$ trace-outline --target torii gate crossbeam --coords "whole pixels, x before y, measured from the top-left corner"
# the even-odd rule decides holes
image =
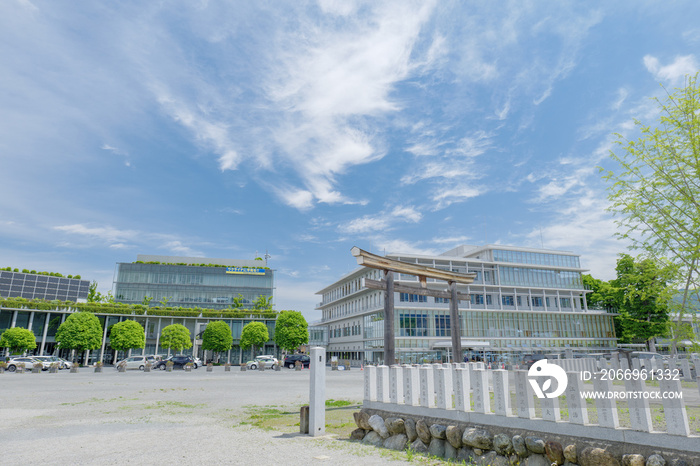
[[[471,284],[477,276],[474,272],[466,274],[443,270],[421,265],[403,262],[372,254],[357,247],[353,247],[351,253],[357,260],[358,264],[384,271],[385,280],[378,287],[376,283],[371,283],[371,288],[381,288],[385,290],[384,309],[384,354],[385,364],[392,364],[396,361],[395,356],[394,315],[394,293],[395,289],[393,273],[395,272],[418,276],[421,287],[413,287],[406,285],[401,285],[402,292],[408,292],[414,294],[436,296],[436,290],[427,290],[427,277],[447,281],[449,285],[450,307],[450,322],[452,346],[452,362],[456,361],[454,356],[461,357],[461,328],[458,310],[459,298],[466,295],[457,292],[456,283]],[[374,281],[366,280],[367,285]]]

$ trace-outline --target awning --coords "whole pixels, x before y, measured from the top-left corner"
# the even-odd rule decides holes
[[[461,339],[461,344],[462,348],[478,348],[489,347],[490,343],[487,341],[481,341],[469,340]],[[452,340],[443,340],[431,343],[431,349],[452,348]]]

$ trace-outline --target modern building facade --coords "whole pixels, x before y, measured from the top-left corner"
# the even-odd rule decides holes
[[[6,271],[0,271],[0,297],[20,297],[28,299],[43,299],[48,300],[75,301],[86,300],[88,295],[90,282],[86,280],[53,276],[40,274]]]
[[[610,350],[616,346],[612,314],[603,310],[587,309],[579,256],[568,252],[497,245],[475,246],[462,245],[437,256],[424,256],[409,254],[388,254],[393,259],[462,273],[477,273],[472,285],[458,285],[458,291],[469,295],[469,300],[460,301],[459,308],[463,354],[457,358],[478,356],[493,360],[516,360],[529,353],[560,351],[570,348],[584,352]],[[323,298],[316,308],[322,310],[322,321],[329,329],[328,356],[370,362],[383,362],[384,292],[363,287],[362,278],[382,280],[380,270],[361,267],[318,292]],[[405,293],[394,293],[394,320],[396,356],[402,363],[446,360],[451,348],[451,329],[448,299],[429,297]],[[395,283],[418,284],[418,277],[395,273]],[[448,284],[428,278],[428,287],[443,290]]]
[[[268,328],[270,340],[257,354],[279,354],[278,348],[272,340],[276,318],[254,315],[231,318],[211,317],[203,316],[202,312],[193,311],[187,316],[150,315],[136,312],[121,308],[110,308],[104,304],[104,312],[94,311],[103,328],[103,337],[101,347],[90,352],[86,362],[82,353],[77,355],[83,363],[91,363],[101,360],[108,364],[112,363],[117,355],[109,345],[108,330],[112,325],[125,320],[134,320],[145,328],[146,344],[145,348],[132,350],[131,355],[148,354],[169,354],[169,349],[161,347],[160,336],[162,328],[172,324],[180,324],[189,329],[193,347],[182,352],[184,354],[192,354],[203,358],[210,358],[211,354],[205,355],[202,346],[201,334],[208,323],[214,321],[224,321],[230,326],[233,337],[233,348],[226,354],[221,355],[223,360],[235,363],[246,362],[254,357],[250,349],[244,350],[239,347],[242,328],[252,321],[263,322]],[[38,303],[23,303],[19,306],[9,306],[0,299],[0,334],[7,328],[20,327],[32,330],[36,336],[37,348],[30,353],[38,355],[54,355],[69,358],[71,351],[58,348],[55,338],[57,329],[71,313],[81,311],[79,307],[74,308],[63,306],[57,306],[53,309],[46,309]],[[0,354],[9,354],[7,350],[0,348]],[[125,357],[124,353],[120,353],[118,357]]]
[[[240,294],[243,308],[251,308],[254,302],[259,296],[272,297],[274,289],[274,271],[266,267],[263,261],[170,256],[138,255],[135,263],[118,263],[114,287],[115,301],[133,304],[141,304],[145,297],[152,297],[151,306],[165,300],[168,306],[176,307],[222,309],[228,308]]]

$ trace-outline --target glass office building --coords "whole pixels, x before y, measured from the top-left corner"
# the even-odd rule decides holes
[[[459,358],[478,356],[493,360],[519,360],[527,353],[556,352],[569,348],[586,353],[614,349],[616,345],[612,313],[587,308],[579,256],[569,252],[521,248],[501,245],[473,246],[463,245],[437,256],[389,254],[392,259],[456,272],[477,274],[471,285],[458,285],[458,291],[470,296],[458,303],[463,353]],[[316,307],[322,311],[322,322],[329,327],[329,356],[373,362],[383,361],[384,309],[384,292],[363,288],[362,279],[382,280],[380,270],[361,267],[318,292],[323,300]],[[428,297],[409,293],[394,293],[394,322],[396,354],[400,361],[409,363],[446,360],[451,349],[451,326],[449,310],[449,299]],[[418,277],[395,273],[396,283],[418,285]],[[428,278],[428,288],[445,289],[447,283]]]
[[[165,300],[168,306],[177,307],[196,307],[216,309],[228,308],[240,294],[243,308],[251,308],[254,302],[259,296],[272,297],[274,288],[274,271],[264,266],[264,261],[167,256],[138,255],[135,263],[119,263],[114,284],[114,293],[116,301],[133,304],[141,304],[146,296],[153,298],[150,304],[155,305]]]
[[[71,301],[87,300],[90,282],[86,280],[60,277],[38,274],[4,271],[0,271],[0,297],[20,297],[28,299],[37,299]]]

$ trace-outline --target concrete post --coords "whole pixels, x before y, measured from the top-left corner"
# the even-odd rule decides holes
[[[310,375],[309,434],[314,437],[325,435],[325,366],[326,364],[325,349],[321,347],[311,347]]]
[[[405,404],[411,406],[419,406],[419,397],[420,393],[419,389],[418,368],[410,366],[405,366],[403,369],[404,395]]]
[[[690,436],[690,431],[689,424],[685,406],[682,398],[678,398],[671,396],[667,396],[662,399],[666,424],[666,429],[669,434],[675,435]],[[661,393],[671,394],[673,392],[678,393],[682,392],[681,380],[663,379],[659,379],[659,387]]]
[[[631,425],[632,429],[645,432],[652,432],[652,424],[648,398],[641,398],[630,398],[627,400],[629,411]],[[624,383],[626,392],[639,392],[641,393],[645,391],[645,384],[643,380],[631,378],[630,380],[625,380]]]
[[[401,366],[391,366],[389,369],[389,393],[390,391],[389,400],[390,402],[396,404],[400,403],[403,404],[404,402],[403,387],[403,379],[402,375],[403,369]]]
[[[454,370],[453,377],[453,383],[455,403],[455,409],[459,411],[471,411],[470,402],[470,379],[469,381],[470,374],[469,370],[464,368],[460,368]]]
[[[441,367],[436,370],[438,382],[436,386],[437,398],[437,407],[443,409],[452,409],[452,390],[451,369]]]
[[[508,371],[500,369],[492,371],[494,394],[494,409],[496,415],[507,416],[512,416],[510,393],[509,386]]]
[[[584,425],[588,423],[588,415],[586,401],[581,395],[582,383],[580,379],[580,372],[568,372],[567,374],[568,384],[565,393],[566,393],[569,415],[569,420],[571,423]]]
[[[542,399],[541,398],[542,417],[543,420],[555,422],[561,422],[561,416],[558,397],[552,398],[546,398],[546,397]]]
[[[364,384],[365,392],[364,399],[368,401],[377,401],[377,387],[376,378],[377,380],[376,371],[376,366],[366,366],[364,370]]]
[[[535,419],[535,410],[533,400],[533,390],[528,380],[528,371],[524,370],[516,370],[515,373],[516,397],[517,409],[518,417],[526,419]]]
[[[420,378],[420,406],[431,408],[435,407],[434,386],[433,370],[432,366],[423,366],[419,368]]]
[[[619,428],[619,421],[616,402],[614,399],[606,398],[596,398],[595,402],[598,416],[598,424],[603,427],[615,428]],[[611,379],[609,378],[602,380],[602,377],[594,377],[593,382],[594,391],[601,393],[608,393],[613,392],[613,384]]]
[[[389,367],[385,365],[381,365],[377,367],[377,402],[388,403],[389,401]]]
[[[482,369],[476,369],[473,371],[474,379],[473,383],[474,387],[474,395],[475,411],[479,413],[485,413],[489,414],[491,412],[490,407],[490,398],[488,388],[488,379],[486,370]]]
[[[680,362],[681,367],[683,374],[683,380],[692,382],[693,380],[691,373],[690,366],[690,361],[687,359],[681,359]]]

